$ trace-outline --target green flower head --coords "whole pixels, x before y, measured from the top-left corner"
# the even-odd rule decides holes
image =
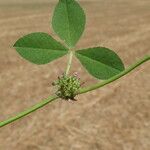
[[[69,76],[63,75],[57,78],[59,79],[52,84],[57,87],[56,95],[63,99],[68,100],[75,100],[75,97],[80,87],[81,87],[80,80],[77,75],[77,74],[72,75],[74,76]]]

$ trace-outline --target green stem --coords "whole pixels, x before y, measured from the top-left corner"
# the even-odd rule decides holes
[[[123,76],[124,76],[133,70],[137,67],[144,63],[145,62],[149,60],[150,60],[150,56],[146,56],[144,57],[138,61],[134,64],[132,65],[128,68],[119,74],[109,79],[99,83],[92,85],[91,86],[80,89],[78,93],[79,94],[88,93],[86,92],[92,91],[99,88],[112,82],[122,77]]]
[[[20,113],[14,117],[10,118],[7,120],[0,122],[0,128],[17,120],[24,117],[25,116],[26,116],[31,113],[46,105],[51,102],[57,99],[59,97],[55,96],[52,96],[50,97],[46,99],[45,99],[41,102],[26,110]]]
[[[73,51],[71,49],[69,53],[69,58],[67,66],[66,73],[64,74],[68,75],[71,67],[73,55]]]
[[[118,79],[127,74],[145,62],[149,60],[150,60],[150,56],[146,56],[134,64],[129,67],[129,68],[117,75],[107,80],[100,83],[95,84],[91,86],[83,88],[79,90],[78,94],[82,94],[99,88],[112,82]],[[48,98],[39,103],[28,109],[20,113],[14,117],[10,118],[7,120],[0,122],[0,127],[2,127],[15,121],[35,111],[51,102],[59,98],[58,96],[52,96]],[[73,54],[74,53],[70,54],[70,59],[69,59],[70,61],[68,62],[72,62],[72,58]],[[68,69],[67,73],[68,73],[71,65],[71,63],[69,63],[68,67],[67,67]]]

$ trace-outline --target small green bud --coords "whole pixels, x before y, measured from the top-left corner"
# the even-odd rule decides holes
[[[55,94],[61,98],[67,100],[75,100],[75,95],[76,97],[77,92],[81,86],[79,78],[78,79],[77,75],[69,76],[63,75],[59,77],[58,76],[58,80],[54,82],[53,83],[52,85],[57,87],[57,90]]]

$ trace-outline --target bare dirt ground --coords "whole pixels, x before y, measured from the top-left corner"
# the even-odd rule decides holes
[[[74,103],[59,100],[16,122],[0,129],[0,150],[149,150],[150,146],[150,85],[149,81],[150,77],[150,64],[148,62],[136,69],[131,73],[115,82],[98,90],[77,97],[78,101]],[[21,58],[12,47],[13,43],[20,37],[26,34],[37,31],[48,32],[58,39],[50,27],[50,20],[56,1],[46,0],[29,1],[9,0],[1,0],[0,3],[0,119],[1,121],[37,103],[42,99],[53,93],[51,83],[56,77],[62,73],[66,65],[66,56],[50,64],[42,66],[37,66],[26,61]],[[123,60],[127,67],[146,54],[150,53],[150,0],[102,0],[92,1],[80,0],[87,14],[87,23],[85,32],[76,48],[83,48],[101,45],[115,50]],[[74,59],[74,66],[71,73],[78,71],[83,81],[88,85],[98,81],[87,74],[78,61]]]

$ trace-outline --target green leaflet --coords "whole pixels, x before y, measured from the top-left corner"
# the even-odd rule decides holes
[[[83,10],[78,3],[74,0],[59,0],[59,2],[56,7],[54,13],[52,21],[52,26],[54,30],[62,40],[64,40],[69,47],[74,47],[76,43],[77,43],[83,32],[85,27],[86,18]]]
[[[108,79],[116,75],[121,72],[125,69],[123,63],[117,54],[111,50],[103,47],[95,47],[97,48],[92,48],[81,50],[76,51],[76,56],[84,67],[85,67],[88,72],[95,77],[103,80]]]
[[[58,58],[63,56],[68,53],[68,50],[62,45],[54,39],[49,35],[45,33],[38,32],[36,33],[32,33],[25,36],[19,39],[14,45],[14,46],[19,54],[24,58],[33,63],[38,64],[45,64],[50,62]]]

